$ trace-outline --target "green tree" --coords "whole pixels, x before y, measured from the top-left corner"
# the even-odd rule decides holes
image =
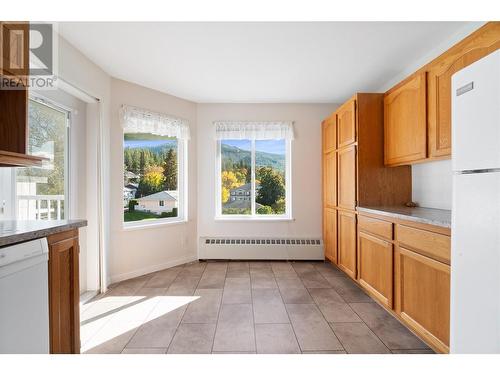
[[[266,205],[262,206],[257,209],[257,213],[260,214],[266,215],[267,214],[273,214],[273,209],[269,206],[264,206]]]
[[[260,188],[257,195],[256,201],[261,204],[265,206],[272,206],[281,199],[284,199],[285,193],[284,179],[282,174],[276,171],[270,167],[261,167],[258,171],[258,178],[260,182]]]
[[[285,214],[286,210],[286,204],[285,199],[279,199],[276,203],[272,205],[272,208],[275,214]]]
[[[46,178],[46,183],[38,182],[36,185],[37,189],[36,193],[42,195],[61,195],[65,193],[64,189],[65,183],[65,141],[67,121],[65,113],[53,109],[41,103],[31,100],[30,99],[28,109],[29,135],[29,147],[30,151],[38,149],[46,150],[46,145],[52,145],[53,159],[50,163],[48,168],[20,168],[16,171],[18,176],[35,177],[39,177]]]
[[[177,190],[178,167],[177,162],[177,154],[173,149],[169,149],[165,156],[163,165],[164,187],[165,190]]]

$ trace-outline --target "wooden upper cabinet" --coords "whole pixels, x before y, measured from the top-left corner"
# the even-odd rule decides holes
[[[1,33],[0,50],[2,54],[2,62],[1,66],[2,70],[0,74],[4,75],[21,76],[27,75],[29,70],[29,24],[26,22],[0,22]]]
[[[356,279],[357,270],[356,255],[356,214],[352,212],[344,211],[339,210],[337,220],[338,229],[337,233],[338,239],[338,246],[337,263],[340,268],[353,279]]]
[[[324,240],[324,247],[325,257],[333,263],[337,263],[337,211],[334,209],[324,209],[324,221],[323,226],[324,232],[323,236]]]
[[[331,208],[336,207],[337,203],[337,156],[335,151],[331,151],[330,153],[324,154],[323,159],[323,189],[324,197],[323,201],[325,207],[329,207]]]
[[[399,292],[400,313],[401,319],[427,339],[435,347],[441,352],[448,352],[449,345],[450,307],[450,266],[416,253],[400,246],[398,260],[399,278],[397,288]]]
[[[356,100],[353,98],[341,106],[337,111],[337,147],[340,148],[350,145],[356,141]]]
[[[456,72],[471,64],[494,51],[500,48],[500,23],[496,22],[487,26],[484,33],[470,39],[466,39],[464,43],[459,44],[449,52],[438,58],[438,61],[430,65],[428,69],[428,143],[429,157],[442,157],[451,156],[451,76]]]
[[[328,118],[323,121],[323,132],[322,136],[323,140],[323,153],[330,152],[336,149],[336,114],[333,114]]]
[[[377,299],[388,308],[392,308],[393,294],[393,246],[391,242],[385,241],[369,234],[359,231],[358,234],[358,275],[359,283],[367,289]]]
[[[426,158],[426,144],[426,75],[425,72],[416,74],[408,79],[384,95],[384,120],[385,150],[384,159],[386,165],[394,165],[409,164]]]
[[[354,210],[356,207],[356,146],[352,145],[337,152],[338,176],[338,190],[337,203],[338,207],[345,209]]]
[[[50,352],[54,354],[71,353],[75,354],[80,353],[80,347],[79,286],[79,256],[78,229],[60,233],[52,235],[47,238],[49,246],[49,302]]]

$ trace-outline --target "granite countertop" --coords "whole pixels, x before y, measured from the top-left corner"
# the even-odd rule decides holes
[[[76,228],[87,226],[87,220],[75,220],[0,220],[0,247],[44,237],[56,233]]]
[[[451,228],[451,210],[446,210],[429,208],[417,207],[395,206],[376,206],[372,207],[357,207],[358,212],[363,212],[377,214],[415,222],[438,226],[447,228]]]

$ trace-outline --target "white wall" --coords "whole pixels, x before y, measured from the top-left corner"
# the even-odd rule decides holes
[[[452,180],[451,167],[451,160],[446,160],[413,165],[412,168],[412,200],[418,203],[423,207],[446,209],[451,209]],[[381,87],[378,91],[383,93],[421,67],[434,59],[484,24],[484,22],[471,22],[451,38],[447,40],[414,63],[395,76]]]
[[[111,177],[110,194],[111,220],[110,275],[111,281],[114,282],[154,271],[196,259],[197,234],[197,225],[196,221],[197,211],[197,153],[196,104],[188,101],[131,83],[116,79],[112,79],[112,87],[111,116],[112,122],[110,143],[111,149]],[[187,119],[190,127],[191,138],[188,142],[188,222],[177,224],[163,224],[156,226],[123,229],[123,131],[119,119],[119,110],[122,104],[131,105]]]
[[[451,160],[443,160],[441,161],[436,161],[423,164],[417,164],[412,166],[412,200],[417,203],[422,207],[445,209],[450,210],[452,198],[452,179]]]
[[[337,105],[329,104],[198,104],[198,111],[198,183],[198,237],[207,236],[239,235],[252,236],[302,236],[321,237],[322,226],[321,199],[321,121],[336,109]],[[293,221],[271,222],[231,222],[215,220],[216,152],[215,129],[213,123],[217,120],[235,120],[274,121],[285,120],[294,122],[295,139],[292,143],[292,193]]]

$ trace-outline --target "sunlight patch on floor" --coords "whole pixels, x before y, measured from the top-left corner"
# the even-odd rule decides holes
[[[97,346],[111,344],[115,340],[128,340],[139,326],[167,314],[200,298],[199,296],[108,296],[90,303],[93,304],[82,313],[81,322],[81,341],[82,345],[81,352],[86,352]]]

